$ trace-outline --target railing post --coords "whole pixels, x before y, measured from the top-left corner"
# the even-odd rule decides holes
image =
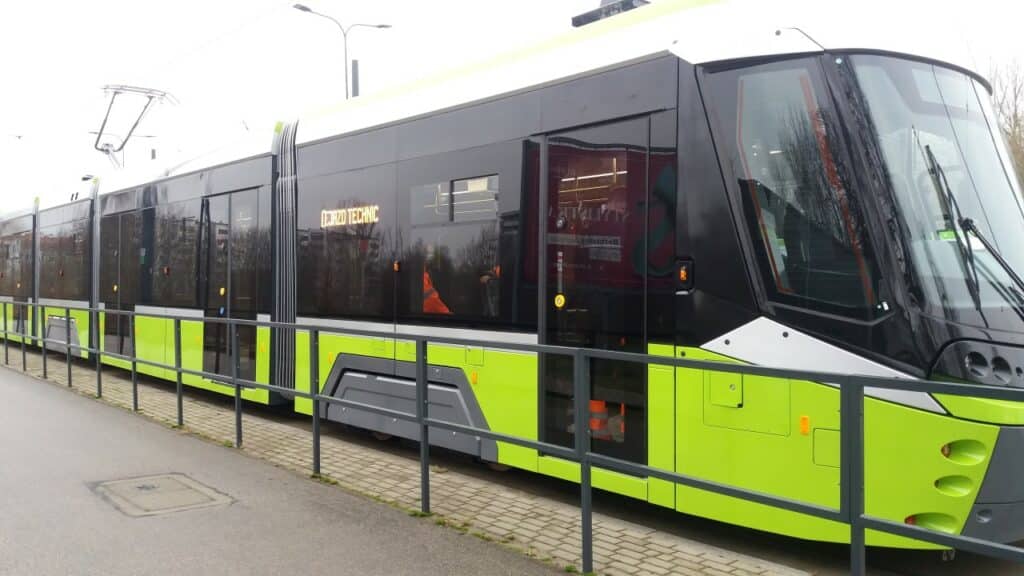
[[[589,436],[589,359],[582,350],[577,350],[574,356],[574,435],[576,456],[580,466],[581,535],[581,552],[582,572],[587,573],[593,572],[592,519],[592,498],[591,475]]]
[[[4,359],[5,365],[9,365],[9,345],[8,318],[8,305],[6,301],[3,304],[3,324],[4,340],[3,344],[4,348]]]
[[[175,318],[173,322],[174,330],[174,346],[175,360],[176,382],[176,392],[177,424],[178,428],[183,426],[183,398],[182,400],[183,391],[181,366],[182,364],[181,341],[181,322],[179,318]]]
[[[48,379],[46,330],[45,318],[46,320],[45,308],[42,314],[40,314],[40,330],[42,335],[40,341],[42,365],[42,374],[44,380]]]
[[[841,480],[841,511],[845,511],[850,527],[850,576],[866,576],[866,557],[865,530],[862,519],[864,512],[864,422],[863,417],[864,395],[863,385],[846,379],[841,385],[841,435],[843,453],[840,460],[842,469]]]
[[[100,350],[99,323],[99,311],[94,309],[90,311],[91,324],[90,335],[90,342],[94,357],[96,374],[96,396],[102,399],[102,366]]]
[[[312,403],[312,435],[313,449],[312,458],[313,474],[318,477],[321,473],[320,451],[321,447],[320,438],[320,413],[318,363],[318,345],[319,331],[313,328],[310,333],[309,363],[310,379],[309,383]]]
[[[428,416],[428,385],[427,342],[423,339],[416,339],[416,416],[419,427],[421,480],[421,513],[430,514],[429,427],[426,423]]]
[[[65,307],[65,314],[66,360],[67,381],[67,385],[70,389],[72,386],[72,371],[71,356],[72,352],[70,336],[71,332],[70,329],[70,308]]]
[[[23,321],[22,323],[21,344],[22,366],[23,373],[27,371],[26,344],[26,340],[28,336],[27,322]],[[26,315],[27,317],[28,308],[29,304],[26,303]]]
[[[242,405],[241,388],[238,379],[240,357],[238,347],[238,325],[231,319],[229,319],[229,325],[231,332],[232,383],[234,387],[235,429],[235,447],[239,449],[242,447]]]
[[[132,345],[131,356],[131,374],[132,396],[132,409],[137,412],[139,410],[138,395],[138,387],[137,358],[135,348],[135,316],[133,312],[129,317],[130,336]],[[121,350],[124,350],[123,341],[124,343],[124,336],[122,333],[121,338]],[[120,327],[120,315],[118,321]]]

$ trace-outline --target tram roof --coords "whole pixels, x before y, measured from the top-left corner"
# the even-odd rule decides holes
[[[333,105],[299,118],[296,140],[299,145],[488,100],[509,93],[527,91],[558,81],[670,53],[696,65],[752,57],[822,52],[822,46],[832,50],[880,50],[929,58],[970,69],[960,50],[942,34],[910,33],[909,23],[889,10],[871,26],[852,26],[843,17],[814,0],[662,0],[583,27],[572,29],[539,43],[488,59],[460,66],[429,77]],[[143,184],[270,152],[272,134],[250,134],[223,147],[174,166],[144,173],[117,172],[103,178],[100,188],[103,193],[120,191]]]
[[[851,25],[834,7],[827,8],[815,0],[663,0],[561,34],[528,47],[367,96],[348,100],[300,118],[297,133],[298,145],[432,113],[518,91],[525,91],[550,83],[670,52],[695,65],[753,57],[821,52],[823,46],[831,50],[858,49],[894,52],[944,61],[967,69],[961,53],[946,35],[910,32],[911,24],[896,17],[891,11],[880,15],[871,27]]]

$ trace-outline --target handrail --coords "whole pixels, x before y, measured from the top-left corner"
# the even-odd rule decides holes
[[[321,406],[336,405],[418,424],[420,432],[421,511],[430,513],[429,466],[429,429],[436,428],[532,449],[577,463],[581,468],[581,554],[583,572],[593,571],[591,480],[592,465],[636,476],[650,477],[850,525],[851,533],[851,575],[865,575],[865,533],[868,529],[970,551],[1024,564],[1024,549],[970,537],[939,532],[867,515],[864,509],[864,401],[867,389],[901,390],[1024,402],[1024,389],[973,384],[777,368],[716,361],[550,345],[503,342],[482,342],[469,339],[344,328],[340,327],[218,317],[204,318],[77,306],[55,306],[32,302],[2,302],[4,361],[9,364],[8,347],[11,335],[20,338],[23,371],[27,371],[26,340],[41,346],[44,378],[47,374],[47,344],[65,348],[68,383],[71,387],[71,355],[85,353],[96,356],[97,397],[102,395],[102,356],[132,363],[133,410],[138,410],[137,364],[175,371],[178,426],[183,425],[182,375],[198,376],[233,388],[235,402],[236,448],[242,444],[242,388],[266,390],[313,401],[313,474],[320,475],[320,428]],[[779,378],[818,381],[840,388],[840,508],[836,509],[699,478],[592,452],[587,434],[576,434],[573,448],[428,417],[427,353],[429,344],[460,345],[573,356],[574,362],[574,400],[578,414],[586,414],[586,399],[590,398],[589,359],[603,359]],[[319,338],[322,333],[381,338],[416,343],[416,411],[410,413],[320,394],[319,361]],[[239,377],[238,326],[267,327],[309,332],[310,360],[310,391],[275,386]],[[174,321],[175,333],[175,360],[173,365],[137,357],[133,343],[132,356],[102,350],[98,314],[128,316],[133,334],[136,316]],[[182,322],[227,324],[230,339],[231,377],[183,367],[180,338]],[[88,313],[93,323],[89,345],[71,344],[71,311]],[[65,341],[35,335],[37,325],[46,329],[45,309],[64,311]],[[8,306],[31,308],[20,320],[22,331],[8,329]],[[32,319],[32,335],[25,329]],[[38,316],[36,308],[44,308],[44,314]]]
[[[504,350],[566,355],[571,356],[578,350],[584,350],[589,358],[624,361],[680,368],[688,368],[777,378],[811,380],[834,384],[841,379],[853,379],[864,386],[873,388],[959,395],[1001,400],[1024,401],[1024,390],[983,384],[948,382],[858,374],[845,374],[832,372],[771,367],[721,361],[671,357],[641,353],[594,349],[583,349],[565,346],[497,341],[483,343],[477,340],[444,336],[432,336],[319,325],[218,317],[200,317],[72,306],[55,306],[37,303],[19,302],[5,302],[11,305],[103,313],[113,315],[135,316],[184,322],[287,329],[303,332],[313,331],[350,336],[381,338],[404,342],[423,342],[476,347],[484,346]],[[114,354],[89,347],[75,345],[78,349],[92,353]],[[174,369],[167,364],[163,368]]]

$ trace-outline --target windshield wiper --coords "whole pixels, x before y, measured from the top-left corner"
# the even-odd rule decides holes
[[[924,146],[930,170],[933,174],[937,188],[940,190],[941,204],[944,212],[943,216],[947,223],[956,225],[963,231],[966,242],[966,255],[974,276],[975,285],[979,284],[976,266],[970,244],[970,234],[974,235],[1010,277],[1020,292],[1018,298],[1024,297],[1024,281],[996,248],[981,231],[972,218],[964,217],[960,210],[958,203],[950,187],[944,171],[932,152],[929,145]],[[951,213],[951,208],[956,214]]]
[[[962,240],[958,223],[962,218],[957,200],[948,184],[944,171],[928,144],[922,147],[915,127],[914,132],[915,139],[928,166],[928,170],[937,194],[940,208],[945,225],[943,232],[952,232],[966,268],[965,280],[977,310],[982,311],[979,276],[973,253],[970,247],[970,239],[965,231]]]
[[[960,218],[959,223],[960,227],[967,233],[972,233],[977,238],[1011,278],[1014,282],[1023,295],[1024,293],[1024,280],[1017,274],[1013,268],[1004,258],[997,249],[986,237],[980,230],[971,218]]]

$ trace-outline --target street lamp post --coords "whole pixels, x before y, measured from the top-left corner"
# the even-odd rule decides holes
[[[313,10],[304,4],[297,3],[292,6],[297,10],[325,18],[333,22],[341,32],[343,36],[344,64],[345,72],[345,98],[349,99],[349,61],[347,51],[347,46],[348,34],[353,28],[362,27],[382,29],[387,29],[393,27],[389,24],[375,24],[355,23],[346,27],[336,19],[328,15]]]

